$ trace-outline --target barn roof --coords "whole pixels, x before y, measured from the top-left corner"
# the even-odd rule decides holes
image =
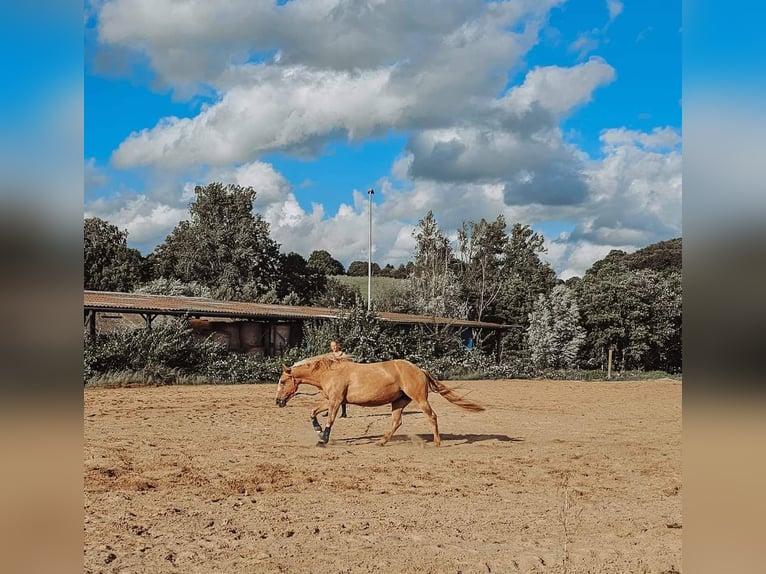
[[[91,291],[87,290],[84,293],[84,307],[86,311],[186,316],[199,318],[206,317],[220,317],[253,320],[286,321],[312,319],[337,319],[347,312],[341,309],[318,307],[282,305],[232,301],[223,301],[199,297],[167,296],[133,293]],[[403,324],[433,324],[501,330],[511,326],[495,323],[400,313],[376,312],[382,320]]]

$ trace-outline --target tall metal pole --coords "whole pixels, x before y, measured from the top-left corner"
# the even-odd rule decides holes
[[[372,302],[372,292],[371,288],[372,276],[372,196],[374,195],[374,191],[371,187],[368,191],[369,232],[368,255],[368,280],[367,303],[367,307],[368,311],[371,310]]]

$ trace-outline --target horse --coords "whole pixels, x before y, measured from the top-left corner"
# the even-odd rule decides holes
[[[363,406],[379,406],[390,403],[392,410],[391,428],[380,438],[379,445],[385,445],[400,426],[403,409],[413,400],[429,420],[433,433],[434,443],[437,447],[441,443],[436,416],[428,401],[428,390],[438,393],[450,402],[468,411],[480,412],[485,410],[483,406],[465,399],[435,378],[432,374],[408,361],[399,359],[367,364],[344,360],[334,360],[324,356],[320,356],[311,360],[305,360],[288,367],[284,365],[277,387],[276,405],[283,408],[297,392],[299,385],[308,384],[318,388],[325,400],[311,411],[311,423],[320,436],[320,442],[327,444],[341,402]],[[317,414],[327,409],[329,414],[323,430],[317,419]]]

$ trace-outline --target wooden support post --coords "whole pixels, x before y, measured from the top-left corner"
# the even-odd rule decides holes
[[[607,379],[611,379],[612,364],[613,356],[613,350],[611,347],[608,351],[608,366]]]
[[[85,324],[88,328],[88,336],[91,338],[95,338],[96,332],[96,310],[90,310],[85,313]]]

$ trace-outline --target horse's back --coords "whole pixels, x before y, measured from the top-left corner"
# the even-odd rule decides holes
[[[372,363],[355,363],[344,366],[349,372],[357,372],[365,376],[377,376],[396,379],[406,376],[413,376],[423,372],[421,369],[409,361],[404,359],[394,359],[385,361]]]

